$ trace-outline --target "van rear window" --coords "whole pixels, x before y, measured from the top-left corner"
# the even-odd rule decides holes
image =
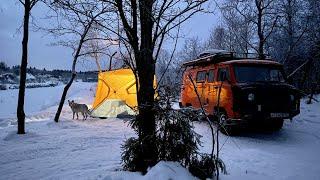
[[[206,78],[206,71],[199,71],[198,73],[197,71],[196,82],[205,82]]]
[[[214,82],[214,70],[209,70],[208,77],[208,82]]]

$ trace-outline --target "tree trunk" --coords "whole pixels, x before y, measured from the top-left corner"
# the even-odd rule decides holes
[[[263,11],[260,3],[258,6],[257,4],[258,10],[258,22],[257,24],[259,41],[258,50],[259,59],[265,59],[264,50],[264,37],[263,30],[262,26],[263,26],[262,22],[263,14],[262,15]]]
[[[312,60],[314,59],[310,59],[307,63],[306,68],[305,66],[305,71],[303,73],[300,85],[300,89],[304,89],[309,85],[306,85],[307,81],[307,79],[309,76],[310,71],[312,67]]]
[[[28,41],[29,31],[28,33],[29,25],[29,18],[31,7],[30,0],[25,0],[24,9],[25,10],[24,15],[24,24],[22,46],[22,55],[20,71],[20,82],[18,99],[17,112],[18,130],[17,134],[25,134],[25,122],[24,103],[26,78],[28,55]]]
[[[312,102],[313,97],[315,93],[315,88],[316,90],[317,84],[316,83],[312,83],[311,88],[311,93],[307,102],[307,104],[311,104]]]
[[[288,36],[288,48],[286,56],[284,61],[289,65],[290,65],[292,56],[293,49],[294,43],[294,34],[293,17],[293,4],[292,0],[287,0],[286,18],[288,26],[287,30]]]
[[[76,76],[76,74],[74,73],[72,73],[72,76],[70,80],[66,86],[64,87],[63,94],[62,94],[58,109],[55,115],[54,121],[57,122],[59,121],[60,113],[61,115],[62,108],[64,104],[67,93],[69,89],[73,82],[73,81]]]
[[[79,43],[74,56],[72,66],[72,75],[70,80],[66,86],[65,87],[61,98],[60,101],[58,109],[55,115],[54,121],[57,122],[59,121],[59,119],[66,96],[69,89],[72,84],[74,79],[76,76],[76,64],[79,57],[80,52],[82,48],[83,42],[84,44],[84,39],[86,36],[88,32],[91,27],[91,25],[93,21],[93,18],[86,27],[85,25],[84,27],[84,31],[80,38]]]
[[[153,109],[154,101],[154,90],[153,85],[155,70],[155,64],[153,59],[152,30],[153,26],[152,13],[152,9],[153,1],[139,1],[140,16],[141,28],[141,42],[140,51],[138,52],[136,62],[137,62],[138,78],[139,87],[137,95],[138,104],[139,108],[139,114],[137,118],[139,125],[139,129],[141,130],[139,139],[142,145],[142,150],[144,157],[144,159],[140,167],[142,172],[146,172],[147,168],[156,164],[157,158],[157,151],[155,141],[155,117]]]

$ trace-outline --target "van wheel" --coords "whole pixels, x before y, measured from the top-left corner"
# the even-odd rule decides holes
[[[272,123],[271,128],[272,126],[272,130],[276,131],[280,131],[278,130],[282,129],[284,121],[283,119],[275,119],[277,120],[273,120]]]
[[[220,118],[218,115],[217,119],[220,121],[218,121],[220,125],[220,130],[223,134],[227,135],[232,136],[236,134],[236,127],[232,125],[228,125],[227,122],[228,117],[227,116],[225,112],[221,112],[220,114]]]

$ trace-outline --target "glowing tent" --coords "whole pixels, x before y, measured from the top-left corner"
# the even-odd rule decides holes
[[[93,105],[91,115],[94,117],[98,117],[102,118],[109,117],[116,117],[124,115],[124,116],[129,115],[135,115],[135,111],[132,109],[137,106],[136,84],[135,77],[131,69],[119,69],[117,70],[113,70],[109,71],[99,72],[98,77],[98,82],[97,86],[95,99]]]

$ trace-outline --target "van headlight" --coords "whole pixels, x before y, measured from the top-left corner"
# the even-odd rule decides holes
[[[250,101],[254,101],[255,97],[256,96],[252,93],[248,94],[248,100]]]

